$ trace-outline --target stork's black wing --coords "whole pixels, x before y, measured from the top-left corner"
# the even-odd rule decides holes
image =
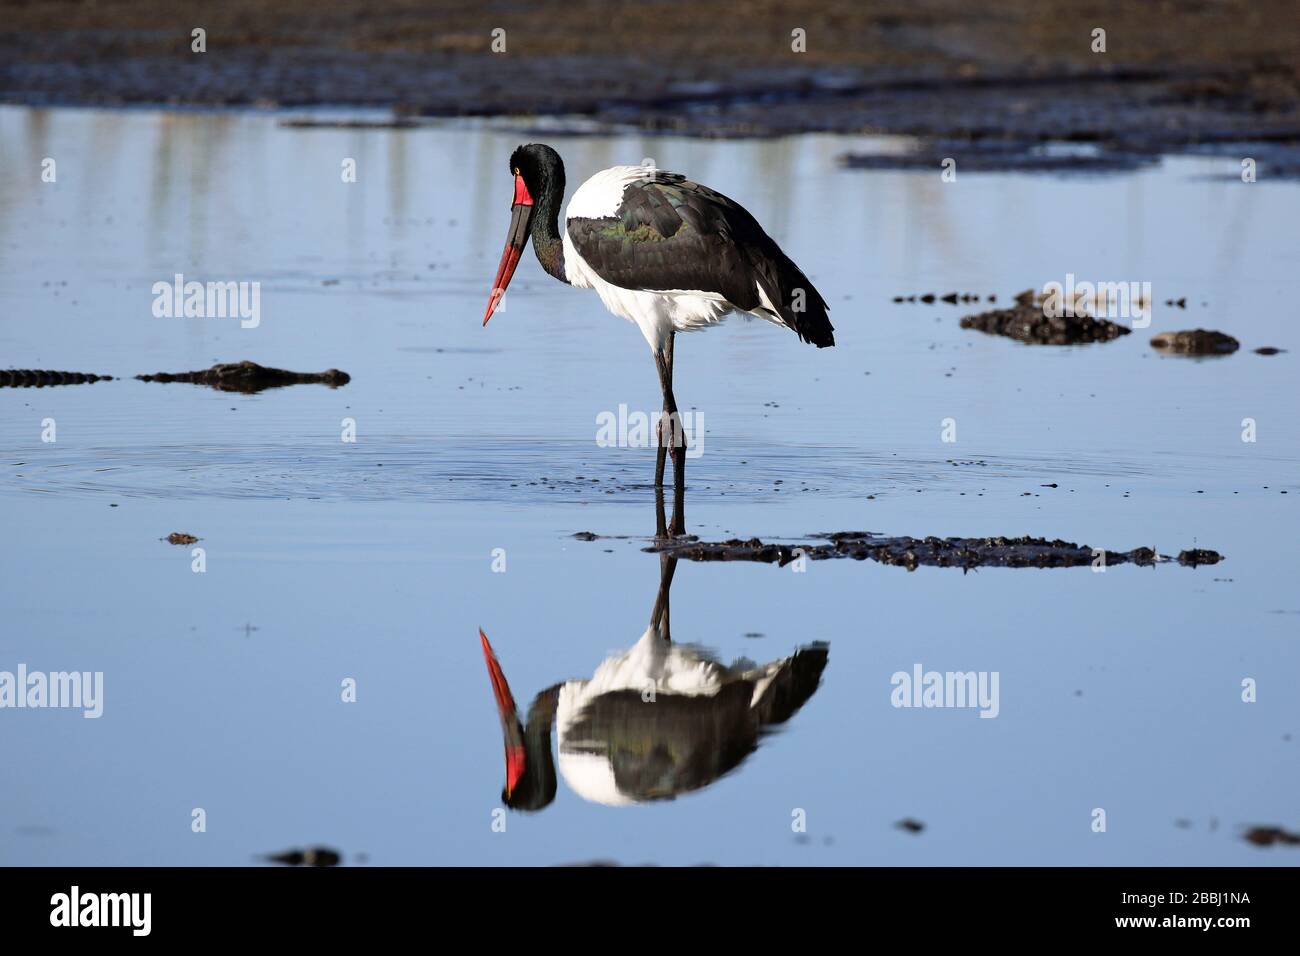
[[[741,205],[716,192],[673,173],[656,172],[626,186],[619,209],[609,218],[569,218],[567,232],[577,252],[603,280],[621,288],[653,291],[690,290],[718,293],[740,310],[772,312],[763,307],[759,286],[777,310],[776,317],[804,340],[823,348],[835,344],[827,304],[807,278]]]
[[[607,692],[588,702],[568,730],[561,745],[562,753],[596,754],[609,762],[618,792],[637,801],[668,799],[704,787],[740,764],[756,747],[760,728],[749,706],[754,684],[748,681],[734,681],[723,685],[716,694],[697,696],[661,693],[648,703],[639,689]]]

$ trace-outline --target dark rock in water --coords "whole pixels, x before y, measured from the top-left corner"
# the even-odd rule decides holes
[[[269,861],[294,866],[332,867],[341,863],[341,854],[337,851],[327,847],[310,847],[305,849],[295,849],[276,854],[268,855],[263,858]]]
[[[643,550],[698,561],[751,561],[784,565],[802,557],[812,560],[839,558],[876,561],[913,570],[921,566],[974,568],[983,567],[1039,568],[1080,567],[1103,563],[1107,566],[1129,563],[1148,566],[1175,560],[1144,546],[1121,553],[1058,540],[1030,537],[943,538],[884,537],[868,532],[842,532],[810,536],[828,543],[808,544],[767,544],[756,538],[708,542],[678,539],[656,542]],[[1183,551],[1177,561],[1186,566],[1217,563],[1223,556],[1210,550]]]
[[[1292,845],[1300,845],[1300,833],[1289,832],[1278,826],[1255,826],[1246,831],[1243,838],[1257,846]]]
[[[1254,352],[1259,355],[1270,356],[1279,354],[1285,351],[1276,347],[1265,346],[1254,349]]]
[[[895,823],[895,827],[910,833],[916,834],[922,832],[926,826],[923,823],[911,818],[906,818]]]
[[[9,369],[0,371],[0,387],[43,387],[63,385],[84,384],[113,380],[113,376],[76,372],[49,370]]]
[[[236,363],[221,363],[204,370],[176,373],[157,373],[153,375],[136,375],[137,380],[149,382],[180,382],[207,385],[218,390],[245,393],[255,393],[266,389],[298,384],[325,384],[332,388],[344,385],[350,381],[350,376],[346,373],[333,368],[319,373],[302,373],[267,367],[246,360]]]
[[[585,531],[579,532],[572,535],[573,538],[584,541],[592,541],[597,540],[601,537],[593,532]]]
[[[1015,305],[1005,309],[997,309],[964,317],[961,321],[961,327],[1006,336],[1030,344],[1064,345],[1108,341],[1130,333],[1130,329],[1117,323],[1083,314],[1052,316],[1045,314],[1041,298],[1030,289],[1016,296]]]
[[[168,535],[164,540],[173,545],[187,545],[196,543],[201,539],[187,533],[173,532]]]
[[[607,859],[593,859],[588,861],[563,864],[559,865],[566,867],[613,868],[617,868],[621,866],[619,862]]]
[[[1239,349],[1239,342],[1234,338],[1218,331],[1197,329],[1157,334],[1150,340],[1153,348],[1179,354],[1202,355],[1229,354]]]

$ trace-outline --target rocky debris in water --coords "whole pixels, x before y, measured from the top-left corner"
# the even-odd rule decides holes
[[[983,301],[983,297],[979,294],[951,292],[943,295],[938,295],[931,293],[893,296],[893,303],[911,303],[920,302],[924,304],[932,304],[937,301],[949,304],[968,303],[977,303]],[[988,301],[992,302],[996,300],[996,296],[989,296]]]
[[[584,541],[593,541],[604,540],[608,541],[619,540],[626,540],[630,538],[640,538],[640,536],[628,535],[604,535],[598,534],[588,531],[582,531],[573,534],[571,537],[577,540]],[[691,540],[695,540],[692,535]]]
[[[1229,354],[1239,349],[1239,342],[1229,335],[1213,330],[1194,329],[1174,332],[1160,333],[1151,339],[1151,346],[1159,350],[1180,354],[1195,355]]]
[[[1254,352],[1259,355],[1270,356],[1279,354],[1285,351],[1276,347],[1266,346],[1255,348]]]
[[[1098,549],[1070,542],[1033,537],[939,538],[891,537],[856,531],[813,535],[827,543],[805,544],[764,543],[757,538],[707,542],[689,538],[657,541],[643,550],[696,561],[750,561],[785,565],[802,557],[812,560],[839,558],[876,561],[913,570],[921,566],[976,568],[980,567],[1039,568],[1079,567],[1100,564],[1103,553],[1105,566],[1129,563],[1146,566],[1175,561],[1189,567],[1219,563],[1224,558],[1216,552],[1205,549],[1181,552],[1176,560],[1144,546],[1123,552]]]
[[[1253,826],[1244,833],[1244,839],[1257,846],[1264,847],[1278,845],[1300,845],[1300,833],[1293,833],[1277,826]]]
[[[217,390],[246,393],[255,393],[266,389],[298,384],[324,384],[333,388],[347,384],[350,380],[350,375],[334,368],[318,373],[302,373],[267,367],[246,360],[241,362],[216,364],[209,369],[177,373],[161,373],[135,376],[139,380],[149,382],[180,382],[207,385]]]
[[[895,823],[895,828],[914,834],[924,831],[925,825],[921,822],[911,818],[906,818]]]
[[[275,854],[271,854],[264,857],[267,861],[296,866],[329,867],[338,865],[341,861],[341,854],[332,848],[324,847],[310,847],[303,849],[294,849]]]
[[[171,532],[164,540],[173,545],[188,545],[196,543],[201,539],[188,533],[176,532]]]
[[[113,376],[75,372],[51,370],[9,369],[0,371],[0,387],[43,387],[63,385],[85,384],[113,380]]]
[[[1066,315],[1052,317],[1044,313],[1042,296],[1035,294],[1033,290],[1026,290],[1016,296],[1015,305],[1005,309],[997,309],[964,317],[961,321],[961,327],[1010,337],[1028,344],[1062,345],[1108,341],[1130,333],[1130,329],[1116,323],[1084,314]]]

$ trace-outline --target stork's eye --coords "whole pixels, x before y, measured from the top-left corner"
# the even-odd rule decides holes
[[[514,173],[516,176],[521,175],[520,171],[518,167],[514,167]]]

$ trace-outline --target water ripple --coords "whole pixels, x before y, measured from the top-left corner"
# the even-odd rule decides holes
[[[642,500],[652,477],[654,457],[651,449],[592,448],[591,444],[544,440],[461,437],[423,440],[372,440],[362,444],[185,444],[43,450],[39,458],[6,460],[0,480],[0,492],[86,496],[107,495],[167,499],[309,499],[363,501],[448,501],[530,503],[534,502]],[[806,493],[839,498],[856,498],[918,488],[967,491],[1010,479],[1037,484],[1072,478],[1151,478],[1151,466],[1115,458],[912,457],[829,446],[765,445],[757,451],[751,443],[714,440],[702,457],[687,462],[693,497],[738,496],[754,501],[783,499]]]

